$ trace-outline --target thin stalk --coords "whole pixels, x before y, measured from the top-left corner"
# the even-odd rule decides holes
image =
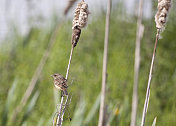
[[[135,56],[134,72],[134,80],[133,93],[132,106],[131,121],[131,122],[130,126],[136,126],[136,117],[137,113],[138,101],[138,80],[139,76],[140,62],[140,48],[141,38],[143,33],[141,33],[142,25],[143,8],[143,0],[140,0],[138,11],[137,29],[136,36],[136,41]]]
[[[84,0],[81,0],[83,1],[78,4],[74,14],[74,16],[72,28],[73,29],[72,34],[72,45],[69,61],[68,65],[65,79],[68,80],[68,78],[71,62],[74,49],[75,46],[76,48],[76,45],[79,40],[79,39],[81,32],[81,28],[85,27],[86,23],[87,25],[88,13],[89,15],[88,10],[88,4],[84,3]],[[59,109],[59,113],[57,119],[57,124],[55,125],[60,126],[61,126],[63,121],[63,117],[65,112],[66,105],[67,105],[69,95],[67,95],[67,100],[66,98],[65,104],[63,104],[64,98],[64,94],[61,99],[60,107]],[[80,19],[82,20],[77,20]],[[81,9],[80,7],[81,5]]]
[[[70,71],[70,65],[72,60],[73,50],[74,52],[74,47],[72,46],[70,54],[69,62],[68,65],[66,75],[65,79],[68,79],[69,69]]]
[[[65,103],[63,107],[63,112],[62,112],[60,125],[62,125],[64,115],[66,108],[66,107],[68,103],[69,95],[68,95],[66,99]],[[70,101],[71,103],[71,98]]]
[[[147,89],[145,101],[144,106],[142,118],[141,125],[142,126],[146,125],[145,124],[145,120],[148,107],[150,95],[150,89],[152,77],[152,75],[154,63],[156,52],[158,42],[160,33],[160,29],[157,29],[157,31],[155,43],[153,54],[151,64],[149,76]]]
[[[68,12],[72,7],[77,0],[69,0],[67,5],[65,9],[64,10],[64,15],[67,15]]]
[[[63,104],[64,98],[64,94],[61,98],[60,106],[59,111],[59,113],[57,119],[57,124],[55,125],[60,126],[61,126],[63,121],[63,117],[65,112],[66,104],[67,104],[69,95],[68,94],[65,102],[65,104]],[[69,62],[68,65],[65,79],[68,79],[69,72],[72,59],[74,48],[74,46],[72,46],[70,54]]]
[[[106,88],[107,72],[107,66],[108,50],[109,34],[109,27],[110,21],[111,5],[111,0],[108,0],[107,9],[106,19],[105,34],[104,49],[103,67],[102,78],[102,84],[101,95],[100,108],[99,115],[99,119],[98,126],[103,126],[104,124],[103,120],[104,122],[105,112],[105,104]]]

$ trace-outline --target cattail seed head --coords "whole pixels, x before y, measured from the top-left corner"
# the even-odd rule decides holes
[[[72,36],[72,43],[73,47],[77,47],[76,46],[79,40],[81,33],[81,29],[80,29],[76,27],[73,29]]]
[[[171,6],[171,0],[158,0],[158,10],[155,16],[156,27],[159,29],[163,29],[164,28],[166,23],[166,19],[168,15],[169,10]]]
[[[72,27],[72,31],[73,29],[72,34],[72,43],[73,47],[77,47],[76,46],[79,40],[81,33],[81,29],[85,27],[87,24],[89,11],[88,10],[88,4],[83,1],[85,0],[82,0],[79,4],[78,2],[77,8],[75,10],[73,22]]]
[[[89,11],[88,10],[88,4],[83,1],[80,2],[80,4],[79,2],[75,11],[73,22],[72,29],[74,29],[76,27],[80,28],[78,29],[84,28],[87,24]]]

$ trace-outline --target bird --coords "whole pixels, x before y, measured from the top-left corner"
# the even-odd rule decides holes
[[[56,74],[58,73],[55,74],[50,76],[53,77],[54,81],[54,85],[56,89],[63,91],[65,95],[68,95],[67,89],[68,87],[67,83],[67,79],[63,78],[65,77],[60,74]],[[62,93],[61,91],[61,95],[62,97]]]

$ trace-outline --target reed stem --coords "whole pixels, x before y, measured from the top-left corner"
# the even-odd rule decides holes
[[[109,27],[110,21],[111,5],[111,0],[108,0],[107,9],[106,20],[105,33],[104,48],[103,66],[102,77],[102,84],[101,95],[100,108],[99,115],[99,119],[98,126],[104,126],[105,124],[104,120],[105,114],[105,104],[106,88],[107,72],[107,64],[108,54],[108,50],[109,34]]]
[[[156,55],[156,51],[159,38],[160,33],[160,29],[157,29],[157,31],[155,43],[153,54],[151,64],[149,76],[147,89],[145,101],[144,105],[142,118],[141,125],[142,126],[146,125],[145,124],[145,120],[148,107],[150,95],[150,89],[152,77],[153,68],[154,64],[155,57]]]
[[[143,15],[143,2],[145,1],[141,0],[140,1],[138,9],[138,16],[137,25],[136,40],[135,56],[134,71],[134,79],[133,90],[132,105],[131,119],[131,123],[130,126],[136,126],[136,118],[137,114],[138,102],[138,80],[139,76],[140,62],[140,50],[141,40],[143,33],[142,17]]]

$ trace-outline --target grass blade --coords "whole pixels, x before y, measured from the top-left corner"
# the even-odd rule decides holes
[[[84,115],[86,104],[84,100],[83,101],[83,97],[82,99],[77,106],[77,107],[74,114],[72,122],[70,126],[82,126],[82,122],[84,117]]]
[[[8,119],[9,108],[11,104],[13,99],[14,99],[14,92],[16,88],[17,82],[18,81],[14,81],[12,85],[12,86],[8,92],[8,96],[7,97],[5,106],[3,110],[2,119],[1,125],[4,126],[6,126]]]
[[[156,121],[157,117],[156,116],[153,122],[152,126],[155,126],[156,125]]]
[[[113,110],[110,114],[108,121],[108,126],[110,126],[113,121],[115,117],[119,116],[120,118],[121,110],[121,109],[117,107],[117,106],[116,104]]]
[[[89,125],[87,124],[91,121],[95,114],[99,106],[100,102],[100,94],[99,94],[96,100],[95,101],[95,102],[92,107],[86,118],[84,122],[84,125]]]
[[[44,118],[42,117],[39,121],[37,125],[38,126],[43,126],[44,124]]]
[[[37,91],[32,98],[29,103],[27,107],[27,109],[24,114],[23,118],[20,124],[23,124],[27,118],[28,118],[34,107],[36,103],[39,96],[39,91]]]

